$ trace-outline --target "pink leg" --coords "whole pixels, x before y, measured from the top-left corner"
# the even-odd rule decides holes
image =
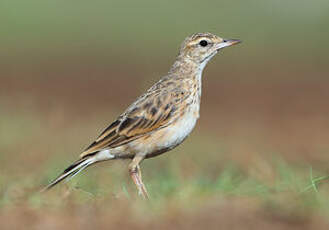
[[[145,157],[137,156],[133,159],[133,160],[129,166],[129,171],[130,175],[134,182],[138,190],[138,194],[142,196],[144,199],[148,199],[149,197],[148,193],[142,180],[141,172],[139,164],[144,158]]]

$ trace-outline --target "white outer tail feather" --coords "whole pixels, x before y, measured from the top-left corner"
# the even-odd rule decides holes
[[[92,156],[87,157],[76,162],[69,166],[64,172],[48,185],[40,191],[42,192],[47,190],[51,188],[60,182],[65,179],[66,182],[73,178],[73,177],[92,164],[93,164],[100,161],[109,160],[115,158],[115,156],[111,154],[109,150],[103,150],[99,152]]]
[[[65,178],[65,182],[67,182],[72,179],[72,178],[83,170],[90,165],[94,163],[95,163],[91,157],[90,159],[86,159],[88,160],[82,162],[82,164],[80,164],[76,167],[79,167],[77,168],[72,169],[73,173],[72,171],[73,174],[68,175],[66,179]]]

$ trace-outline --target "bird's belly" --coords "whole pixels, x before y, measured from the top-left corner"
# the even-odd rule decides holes
[[[149,137],[145,140],[148,142],[148,150],[146,154],[147,158],[159,155],[174,148],[184,141],[188,136],[191,132],[195,126],[196,122],[198,118],[198,112],[196,113],[191,111],[187,113],[182,117],[174,123],[165,128],[162,129],[154,133]]]
[[[178,120],[166,127],[151,133],[143,137],[137,139],[131,142],[124,146],[116,148],[115,151],[118,152],[117,157],[126,158],[133,158],[136,154],[144,155],[146,158],[153,157],[168,151],[174,148],[184,141],[186,137],[190,134],[194,127],[199,116],[199,112],[198,108],[187,110],[184,115],[178,119]]]
[[[192,113],[190,113],[185,116],[179,120],[174,124],[168,127],[163,130],[164,133],[163,138],[159,138],[158,143],[159,148],[163,147],[165,148],[170,147],[174,147],[183,142],[183,141],[191,132],[195,126],[197,119],[197,117]]]

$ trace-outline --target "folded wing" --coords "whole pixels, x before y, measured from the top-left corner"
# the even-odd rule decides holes
[[[168,126],[171,122],[175,121],[179,114],[178,111],[179,104],[183,103],[187,97],[187,92],[183,92],[181,91],[166,92],[149,95],[147,94],[141,97],[127,109],[127,111],[123,114],[100,134],[100,136],[79,156],[83,158],[104,149],[114,148],[128,143],[150,133]]]

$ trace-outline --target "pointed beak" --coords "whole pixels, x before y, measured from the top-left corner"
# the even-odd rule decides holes
[[[216,50],[222,49],[222,48],[238,44],[239,43],[241,43],[241,40],[235,39],[225,39],[220,43],[218,44],[216,48],[218,49]]]

